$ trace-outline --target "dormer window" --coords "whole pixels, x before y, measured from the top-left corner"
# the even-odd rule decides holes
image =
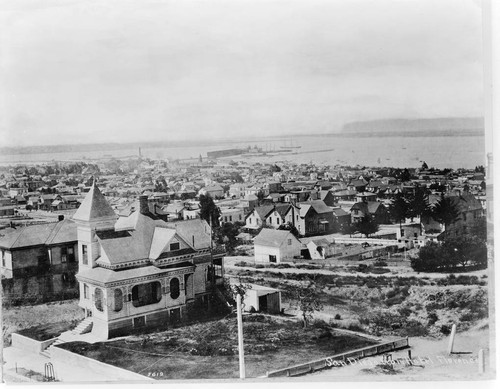
[[[170,243],[170,251],[175,251],[180,249],[180,243],[178,242],[174,242],[176,243]]]

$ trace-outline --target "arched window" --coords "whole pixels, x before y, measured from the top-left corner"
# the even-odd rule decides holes
[[[121,289],[115,289],[114,292],[114,311],[118,312],[121,311],[121,310],[123,306],[123,293]]]
[[[139,307],[151,304],[158,303],[161,299],[161,284],[157,281],[148,283],[136,285],[132,288],[132,303],[134,307]]]
[[[172,278],[170,282],[170,295],[172,299],[177,299],[180,295],[180,283],[178,278]]]
[[[103,293],[101,289],[100,288],[96,288],[94,294],[95,302],[95,306],[99,312],[100,310],[102,313],[104,309],[103,308],[104,304],[103,303]]]

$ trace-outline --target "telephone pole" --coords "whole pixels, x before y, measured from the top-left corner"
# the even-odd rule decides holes
[[[239,365],[240,379],[245,379],[245,371],[244,354],[243,335],[242,314],[241,299],[241,295],[238,293],[236,297],[237,303],[237,312],[238,334],[238,339],[239,361]]]

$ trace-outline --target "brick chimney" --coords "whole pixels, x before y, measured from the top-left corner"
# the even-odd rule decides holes
[[[139,198],[139,211],[141,214],[145,214],[149,213],[148,198],[148,196],[146,195],[140,195]]]

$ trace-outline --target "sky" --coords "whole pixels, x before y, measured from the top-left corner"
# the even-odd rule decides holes
[[[174,0],[5,0],[0,3],[0,102],[4,112],[0,116],[0,142],[6,146],[48,145],[53,144],[211,139],[219,137],[259,137],[272,135],[338,132],[346,122],[388,118],[419,118],[483,116],[482,16],[479,0]]]

